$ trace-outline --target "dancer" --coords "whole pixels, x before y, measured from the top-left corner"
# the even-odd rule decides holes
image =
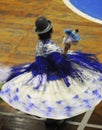
[[[72,45],[69,41],[67,48],[63,51],[52,39],[53,27],[52,22],[45,17],[41,16],[36,20],[35,25],[36,28],[35,31],[38,36],[38,41],[36,46],[35,55],[35,62],[23,65],[15,66],[10,68],[9,72],[5,78],[5,82],[0,92],[0,97],[11,106],[23,112],[33,115],[50,119],[58,120],[67,119],[83,113],[96,106],[102,99],[102,64],[98,62],[98,61],[94,54],[89,54],[81,52],[72,52],[68,51]]]

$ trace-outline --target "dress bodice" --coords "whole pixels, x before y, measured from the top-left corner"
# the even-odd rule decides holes
[[[54,42],[50,40],[48,40],[44,42],[43,42],[40,40],[39,40],[36,46],[35,54],[36,58],[37,56],[41,56],[45,57],[49,54],[53,52],[57,52],[62,53],[62,49]]]

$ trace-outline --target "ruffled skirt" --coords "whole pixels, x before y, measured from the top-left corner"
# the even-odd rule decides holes
[[[17,76],[16,76],[4,84],[1,91],[0,92],[0,97],[11,106],[25,113],[41,117],[52,119],[64,119],[72,117],[78,115],[87,111],[93,107],[95,107],[102,99],[102,65],[97,61],[93,61],[93,64],[90,63],[90,60],[86,62],[86,61],[82,59],[87,57],[82,53],[76,53],[78,52],[74,53],[68,54],[69,61],[67,62],[73,61],[72,64],[74,68],[75,71],[77,71],[78,75],[77,77],[73,77],[73,76],[69,74],[64,78],[48,79],[48,75],[49,74],[45,73],[34,75],[31,71],[25,71]],[[29,64],[22,66],[22,70],[26,68],[27,69],[32,64]],[[67,79],[69,83],[69,87],[65,81]],[[12,73],[11,69],[10,67],[10,72]],[[54,76],[56,75],[55,73]]]

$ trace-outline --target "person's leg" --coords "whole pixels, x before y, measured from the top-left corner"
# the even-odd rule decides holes
[[[65,124],[65,120],[59,120],[47,119],[45,122],[46,127],[48,130],[52,129],[51,130],[53,129],[54,130],[60,129],[58,128]]]

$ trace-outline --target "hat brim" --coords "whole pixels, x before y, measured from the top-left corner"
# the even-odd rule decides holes
[[[42,31],[41,31],[36,28],[35,31],[37,34],[42,34],[46,33],[52,28],[52,24],[50,20],[48,20],[48,26]]]

